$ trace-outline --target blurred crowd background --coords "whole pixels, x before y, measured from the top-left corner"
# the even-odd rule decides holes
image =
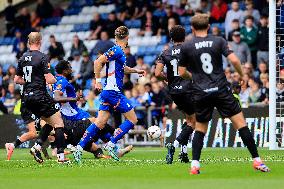
[[[8,5],[4,11],[4,18],[6,25],[6,31],[0,39],[0,79],[1,101],[0,108],[5,113],[19,114],[20,99],[19,86],[15,86],[13,79],[16,72],[17,60],[27,49],[27,35],[32,31],[41,31],[43,35],[43,44],[42,51],[50,55],[51,69],[62,59],[69,59],[73,68],[73,82],[77,89],[83,91],[84,99],[78,104],[86,110],[96,112],[99,107],[99,95],[94,93],[93,60],[100,54],[104,52],[114,44],[114,31],[118,26],[125,25],[130,28],[130,34],[129,47],[126,52],[128,66],[143,69],[147,72],[146,77],[140,77],[136,74],[126,75],[124,79],[125,84],[124,93],[131,100],[136,109],[140,125],[145,125],[146,110],[152,107],[151,111],[155,121],[159,121],[166,112],[165,108],[171,104],[171,99],[168,97],[166,83],[157,80],[153,74],[156,59],[162,50],[169,48],[171,44],[168,37],[169,30],[176,24],[184,25],[187,33],[186,40],[190,40],[191,36],[190,19],[195,14],[205,13],[210,15],[210,34],[223,37],[228,40],[228,44],[241,60],[245,75],[242,86],[234,85],[240,77],[224,58],[224,71],[228,81],[233,84],[234,93],[239,94],[241,105],[245,107],[268,104],[269,79],[268,30],[268,0],[243,0],[239,1],[211,0],[112,0],[105,1],[87,0],[54,1],[50,0],[38,0],[31,5],[19,7],[14,5],[12,0],[8,0]],[[279,80],[277,87],[278,102],[284,100],[284,85],[283,80]],[[277,64],[280,68],[279,77],[284,79],[284,63],[279,60]],[[282,6],[282,1],[278,1],[278,7]],[[278,36],[278,40],[280,43],[282,37]],[[172,104],[169,108],[176,108]],[[276,50],[281,53],[281,48]]]

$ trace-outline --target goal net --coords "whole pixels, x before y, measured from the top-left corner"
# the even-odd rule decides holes
[[[269,3],[269,65],[269,112],[269,149],[273,150],[278,149],[284,146],[284,44],[284,0],[270,0]]]

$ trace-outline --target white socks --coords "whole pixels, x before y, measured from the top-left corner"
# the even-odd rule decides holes
[[[254,161],[261,162],[261,161],[260,157],[255,157],[257,158],[253,158]]]
[[[77,150],[82,151],[83,151],[83,148],[79,145],[77,145],[76,148]]]
[[[41,151],[41,145],[40,145],[36,143],[33,147],[37,150]]]
[[[179,147],[179,143],[176,139],[173,144],[174,147],[177,148]]]
[[[195,160],[192,160],[191,164],[191,168],[194,167],[200,168],[200,164],[199,161]]]
[[[181,148],[181,152],[186,153],[187,153],[187,145],[182,145]]]
[[[57,157],[59,161],[64,161],[65,157],[64,158],[64,153],[59,153],[61,154],[57,154]]]

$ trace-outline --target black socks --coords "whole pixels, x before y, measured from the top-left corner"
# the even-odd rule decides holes
[[[239,134],[245,146],[247,146],[248,149],[252,156],[252,158],[259,157],[258,151],[256,146],[255,141],[248,127],[246,126],[238,130],[239,132]]]
[[[18,138],[14,143],[15,148],[21,145],[22,143]]]
[[[63,128],[55,128],[55,138],[57,150],[57,154],[64,153],[65,146],[65,142],[64,131],[63,129],[65,128],[61,127]]]
[[[192,159],[195,160],[199,161],[200,159],[201,151],[203,147],[203,142],[205,134],[199,131],[195,131],[195,132],[192,142]]]
[[[189,140],[190,135],[193,133],[193,130],[191,126],[188,126],[186,122],[185,122],[182,127],[182,130],[180,134],[176,139],[179,143],[181,145],[187,145]]]
[[[45,126],[41,128],[41,130],[38,138],[36,142],[38,144],[41,146],[42,146],[42,145],[47,139],[50,134],[50,133],[53,129],[53,127],[51,125],[47,124],[45,124]]]

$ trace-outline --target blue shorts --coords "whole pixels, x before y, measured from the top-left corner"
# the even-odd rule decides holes
[[[133,109],[133,106],[131,104],[130,100],[129,100],[120,92],[112,90],[103,90],[101,94],[100,93],[101,100],[101,104],[99,108],[99,110],[113,112],[113,111],[117,111],[121,113],[125,113],[128,112]]]

